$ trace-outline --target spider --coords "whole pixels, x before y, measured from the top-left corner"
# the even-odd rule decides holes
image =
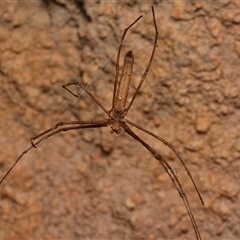
[[[102,120],[88,121],[63,121],[59,122],[53,127],[39,134],[31,139],[31,146],[24,150],[15,162],[3,177],[0,182],[0,186],[22,157],[33,148],[37,148],[38,144],[50,137],[61,132],[78,129],[93,128],[97,128],[111,126],[111,133],[119,134],[122,129],[133,138],[143,145],[160,163],[168,175],[183,201],[186,208],[195,232],[196,238],[200,240],[201,236],[196,223],[186,195],[178,178],[176,172],[169,164],[166,159],[135,133],[129,126],[130,125],[150,135],[163,143],[170,148],[180,161],[191,180],[199,197],[202,204],[204,205],[202,198],[194,181],[191,174],[180,155],[171,144],[161,137],[130,121],[125,118],[131,107],[149,71],[157,45],[158,35],[157,25],[155,17],[154,8],[152,7],[152,14],[155,31],[155,38],[153,47],[149,61],[145,70],[129,104],[126,106],[129,88],[131,81],[134,59],[134,55],[132,51],[128,51],[124,58],[122,72],[119,80],[119,61],[121,52],[122,44],[129,29],[142,18],[142,15],[140,16],[124,30],[118,50],[116,62],[116,70],[114,88],[112,102],[112,108],[108,111],[90,91],[80,82],[74,82],[63,85],[62,87],[74,96],[78,98],[79,96],[74,93],[68,88],[70,85],[74,85],[83,89],[100,108],[107,114],[108,118]]]

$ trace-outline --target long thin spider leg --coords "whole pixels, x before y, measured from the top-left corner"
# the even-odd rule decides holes
[[[136,97],[139,92],[142,85],[150,69],[151,64],[154,56],[155,50],[157,46],[158,35],[158,31],[156,22],[154,10],[153,5],[152,7],[152,12],[154,24],[155,30],[155,38],[153,47],[150,59],[149,60],[148,64],[143,74],[140,82],[127,108],[126,109],[126,115],[127,113],[128,112]]]
[[[82,85],[82,83],[78,82],[71,82],[73,83],[69,83],[62,86],[62,87],[73,95],[73,96],[78,97],[79,97],[78,95],[74,94],[71,90],[67,88],[70,85],[76,85],[83,89],[94,101],[99,107],[101,107],[104,112],[109,116],[109,112],[100,102],[89,90]]]
[[[115,76],[114,87],[112,103],[112,110],[115,102],[117,87],[118,83],[119,71],[119,61],[121,52],[122,44],[126,34],[131,27],[137,22],[138,22],[141,17],[142,19],[142,15],[140,16],[131,24],[126,28],[125,29],[122,36],[120,43],[118,52],[117,56],[116,65],[116,71]]]
[[[11,172],[16,165],[23,156],[27,153],[33,148],[35,147],[40,143],[50,137],[58,133],[71,130],[77,129],[92,128],[105,127],[111,124],[112,124],[113,121],[110,119],[104,119],[106,120],[92,121],[80,121],[64,122],[60,122],[57,124],[52,128],[44,132],[36,137],[31,139],[31,143],[32,145],[23,151],[16,161],[14,163],[0,181],[0,186],[1,186],[3,182]],[[32,141],[34,141],[32,139],[36,139],[39,138],[33,145]],[[61,126],[66,126],[67,124],[67,127],[58,128]],[[68,126],[70,125],[78,125],[76,126]]]
[[[70,125],[79,124],[77,125],[84,124],[90,124],[94,123],[92,124],[102,123],[102,121],[106,121],[106,120],[92,121],[82,121],[76,120],[78,121],[72,121],[62,122],[64,121],[59,122],[53,127],[41,133],[34,137],[30,140],[33,147],[36,148],[36,143],[35,145],[33,141],[50,132],[60,127],[61,126],[66,125]]]
[[[180,160],[193,184],[197,193],[202,204],[203,206],[204,204],[204,203],[200,193],[193,178],[184,161],[180,155],[177,151],[171,144],[161,137],[149,131],[126,119],[125,118],[125,122],[130,124],[131,125],[148,134],[159,140],[170,148],[178,158]]]
[[[105,120],[91,121],[78,121],[62,122],[58,122],[61,123],[57,126],[61,126],[60,128],[56,128],[44,135],[42,137],[36,141],[35,145],[37,145],[44,140],[58,133],[76,129],[95,128],[102,127],[106,127],[113,123],[114,120],[110,119],[103,119]],[[37,136],[38,139],[40,137],[38,136]],[[69,125],[73,125],[73,126],[69,126]],[[74,126],[75,124],[77,126]],[[36,140],[36,136],[35,138]]]
[[[158,153],[143,140],[137,135],[128,127],[126,123],[121,123],[121,125],[128,134],[135,139],[141,143],[148,151],[152,153],[152,154],[160,163],[165,170],[168,175],[171,179],[174,185],[183,201],[186,208],[192,224],[196,235],[197,240],[201,240],[201,236],[199,231],[194,217],[191,209],[190,206],[189,202],[185,193],[180,182],[179,181],[174,171],[171,167],[167,162],[163,156]]]

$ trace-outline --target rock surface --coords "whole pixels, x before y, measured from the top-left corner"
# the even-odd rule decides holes
[[[184,188],[203,239],[240,239],[239,218],[240,184],[240,36],[240,1],[180,1],[153,3],[159,32],[158,46],[147,78],[128,115],[128,119],[164,138],[174,146],[184,159],[196,182],[205,202],[203,207],[183,167],[173,153],[162,143],[136,130],[139,135],[166,158],[177,174]],[[25,155],[6,182],[0,188],[0,239],[173,239],[195,239],[195,234],[182,201],[163,168],[146,149],[122,131],[120,135],[111,134],[109,128],[72,131],[58,134],[40,144],[36,150],[32,150]],[[129,50],[134,51],[135,59],[133,78],[130,93],[131,97],[147,65],[153,47],[154,29],[149,3],[124,2],[120,4],[112,1],[86,2],[54,0],[0,2],[0,114],[1,153],[0,158],[0,178],[4,175],[24,149],[30,146],[30,138],[53,126],[59,121],[104,119],[106,115],[84,92],[77,101],[60,86],[69,82],[82,81],[108,110],[111,106],[117,49],[124,29],[143,13],[143,18],[128,33],[123,46],[120,62],[121,67],[124,54]],[[82,93],[76,87],[74,93]]]

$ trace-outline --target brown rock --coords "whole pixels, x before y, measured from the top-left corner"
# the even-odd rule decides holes
[[[197,131],[201,133],[205,133],[209,130],[212,123],[212,121],[210,117],[206,114],[207,115],[200,115],[197,117],[196,124],[195,126]]]

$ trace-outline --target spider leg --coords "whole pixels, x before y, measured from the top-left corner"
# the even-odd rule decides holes
[[[116,71],[115,76],[114,87],[112,103],[112,108],[113,110],[114,106],[116,95],[118,82],[119,70],[119,61],[121,52],[122,44],[129,29],[138,21],[139,21],[140,18],[142,18],[142,15],[140,16],[131,24],[126,28],[125,29],[122,36],[119,46],[117,57],[116,64]]]
[[[86,126],[94,124],[95,125],[101,123],[101,121],[77,121],[79,120],[75,121],[61,122],[59,122],[53,127],[45,131],[30,139],[31,143],[31,145],[35,148],[37,148],[35,143],[33,141],[48,133],[53,131],[57,129],[61,126],[68,125],[76,125],[76,124],[78,125],[83,124],[83,126]],[[108,120],[107,118],[106,120],[102,120],[104,121]],[[87,127],[82,127],[85,128]]]
[[[128,107],[126,109],[126,113],[127,115],[127,111],[128,112],[136,97],[139,92],[142,85],[150,69],[150,68],[154,55],[157,45],[158,35],[158,31],[155,16],[154,9],[152,5],[152,12],[154,24],[155,30],[155,38],[153,47],[151,55],[147,66],[142,76],[138,86],[130,102],[129,103]]]
[[[159,140],[170,148],[173,152],[178,158],[180,160],[193,184],[197,193],[202,204],[203,206],[204,204],[204,203],[200,193],[192,176],[185,163],[180,155],[177,151],[171,144],[161,137],[156,135],[153,133],[145,129],[130,121],[126,119],[125,118],[125,122],[128,123],[133,126],[146,133]]]
[[[99,107],[101,107],[104,112],[109,116],[109,111],[107,110],[106,109],[100,102],[86,87],[81,84],[83,83],[77,82],[71,82],[73,83],[69,83],[62,86],[62,87],[74,96],[78,98],[79,96],[75,94],[69,89],[67,87],[70,85],[76,85],[83,89],[94,101]]]
[[[172,181],[179,194],[183,201],[186,208],[192,224],[196,235],[197,240],[201,240],[201,236],[199,231],[195,220],[186,195],[179,180],[178,179],[174,171],[170,165],[169,165],[164,157],[158,153],[149,145],[137,135],[129,128],[127,124],[122,122],[121,125],[128,134],[142,144],[160,163]]]
[[[77,121],[61,122],[57,123],[54,127],[47,130],[35,137],[31,139],[31,146],[24,150],[18,158],[3,177],[0,181],[0,187],[6,178],[11,172],[12,170],[23,156],[24,155],[29,152],[32,148],[36,148],[37,145],[48,138],[58,133],[76,129],[93,128],[105,127],[109,125],[113,122],[111,119],[103,119],[105,120],[91,121]],[[34,144],[32,140],[35,140],[38,139]]]

